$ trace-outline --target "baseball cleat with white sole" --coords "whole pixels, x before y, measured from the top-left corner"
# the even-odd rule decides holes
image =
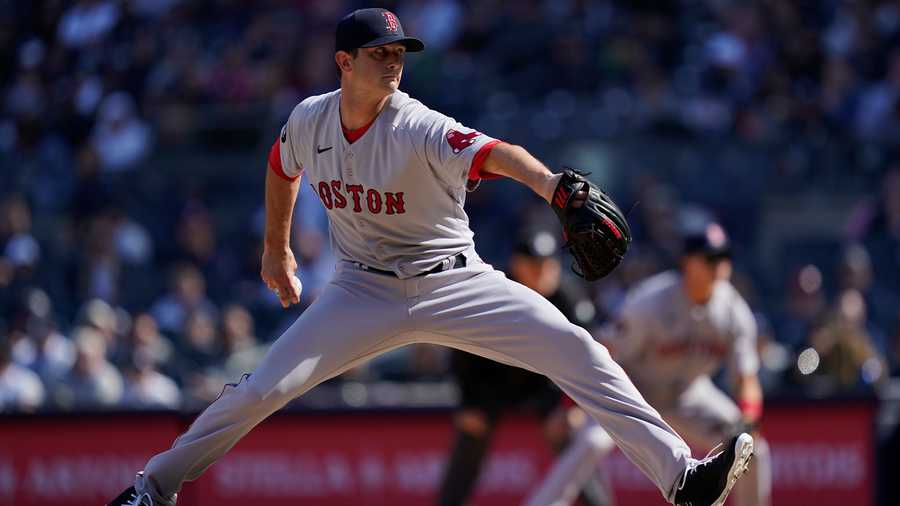
[[[753,452],[753,437],[746,433],[742,433],[732,438],[721,452],[698,461],[693,461],[685,472],[682,483],[677,492],[674,501],[676,506],[723,506],[736,481],[747,471]]]

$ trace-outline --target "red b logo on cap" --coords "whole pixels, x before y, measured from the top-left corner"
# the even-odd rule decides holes
[[[397,32],[399,27],[399,22],[394,14],[389,11],[384,11],[383,14],[386,20],[387,24],[386,28],[392,32]]]

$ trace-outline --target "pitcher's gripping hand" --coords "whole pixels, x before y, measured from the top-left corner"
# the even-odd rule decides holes
[[[288,248],[284,250],[274,251],[266,248],[262,256],[261,276],[266,286],[276,293],[283,307],[286,308],[293,304],[299,303],[302,288],[302,284],[295,274],[297,264],[293,252]]]

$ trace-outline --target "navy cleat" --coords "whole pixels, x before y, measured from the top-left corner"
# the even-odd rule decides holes
[[[727,498],[738,478],[747,471],[753,452],[753,439],[748,433],[743,433],[731,439],[726,447],[719,453],[691,463],[686,471],[681,485],[676,493],[674,502],[676,506],[722,506]]]

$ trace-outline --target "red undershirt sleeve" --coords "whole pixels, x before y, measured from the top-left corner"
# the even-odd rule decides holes
[[[270,149],[268,159],[269,165],[275,174],[287,181],[292,182],[301,176],[290,177],[284,172],[281,159],[279,141],[277,138]]]
[[[475,155],[472,160],[468,178],[469,180],[490,179],[496,179],[502,177],[501,175],[485,172],[481,170],[484,163],[492,148],[504,141],[497,140],[493,140],[484,144]]]

